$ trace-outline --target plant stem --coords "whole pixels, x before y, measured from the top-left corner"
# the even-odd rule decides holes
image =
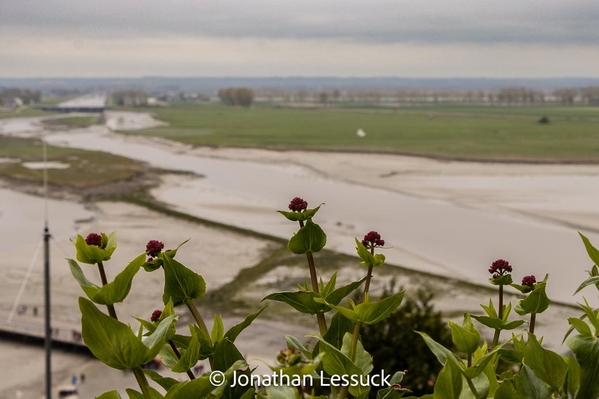
[[[355,360],[358,338],[360,334],[360,330],[362,325],[362,322],[356,322],[353,333],[352,338],[350,350],[350,359],[352,362]]]
[[[499,285],[499,299],[498,318],[503,321],[503,300],[504,292],[503,285]],[[500,334],[501,330],[499,329],[495,329],[495,332],[492,344],[490,348],[488,349],[492,350],[499,342]]]
[[[366,298],[368,293],[369,293],[370,284],[372,276],[373,267],[369,265],[368,269],[365,284],[364,291],[364,295],[363,302],[366,302]]]
[[[495,332],[493,340],[491,345],[489,349],[490,350],[491,350],[498,344],[500,335],[500,329],[495,329]]]
[[[139,385],[141,389],[143,395],[145,399],[151,399],[149,388],[149,385],[146,378],[144,373],[141,367],[137,367],[133,369],[132,370]]]
[[[536,313],[531,313],[529,328],[529,332],[532,334],[534,334],[536,319]]]
[[[470,368],[472,364],[472,354],[468,354],[467,363],[467,367]]]
[[[349,386],[342,386],[339,393],[338,399],[345,399],[348,393]]]
[[[185,303],[194,318],[200,329],[205,335],[205,337],[210,345],[212,347],[212,343],[209,331],[208,330],[204,321],[196,307],[193,303],[191,299],[185,299]],[[209,362],[212,369],[213,367],[213,357],[209,355]]]
[[[319,288],[316,268],[314,259],[312,253],[307,253],[306,255],[308,263],[311,280],[312,289],[314,293],[319,293]],[[322,336],[327,332],[327,328],[326,321],[325,317],[323,313],[320,312],[316,314],[320,332]],[[300,228],[304,227],[303,221],[299,221]]]
[[[108,284],[108,283],[104,267],[102,261],[99,261],[98,264],[99,271],[103,287],[104,286]],[[110,304],[106,305],[110,316],[118,320],[114,306],[114,305]]]
[[[181,355],[177,348],[172,340],[168,340],[169,345],[170,345],[178,359],[181,359]],[[186,372],[191,381],[195,379],[195,376],[192,371],[188,369]]]
[[[503,294],[504,292],[503,285],[499,285],[499,302],[498,317],[503,320]]]

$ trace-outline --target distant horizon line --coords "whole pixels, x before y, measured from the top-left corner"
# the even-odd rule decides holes
[[[429,80],[448,80],[452,79],[459,80],[531,80],[580,79],[599,80],[599,76],[556,76],[534,77],[521,76],[517,77],[501,77],[479,76],[474,77],[462,76],[432,77],[422,76],[418,77],[373,75],[371,76],[349,76],[317,75],[313,76],[305,75],[297,75],[279,76],[275,75],[269,76],[245,76],[241,75],[219,76],[193,76],[180,75],[176,76],[158,75],[147,75],[143,76],[90,76],[86,77],[60,76],[13,77],[6,77],[0,76],[0,80],[19,80],[52,79],[152,79],[384,79]]]

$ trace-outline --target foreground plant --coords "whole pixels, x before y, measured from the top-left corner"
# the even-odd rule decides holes
[[[75,260],[68,260],[72,273],[88,298],[79,298],[83,340],[95,356],[111,368],[133,370],[141,391],[127,389],[128,398],[158,399],[229,398],[233,399],[368,398],[374,386],[381,388],[376,394],[377,399],[402,398],[411,391],[400,385],[405,375],[403,371],[387,374],[381,370],[373,370],[373,359],[361,343],[362,327],[376,325],[397,311],[404,297],[404,290],[375,301],[371,299],[370,290],[376,269],[385,266],[385,256],[377,252],[386,245],[380,234],[374,230],[355,242],[357,254],[365,271],[363,278],[337,288],[337,272],[324,281],[318,274],[317,255],[326,245],[326,233],[313,219],[321,207],[309,209],[306,201],[296,196],[289,204],[289,211],[279,211],[285,218],[298,223],[299,228],[287,244],[292,253],[305,256],[309,278],[294,291],[277,292],[266,296],[263,300],[282,302],[303,313],[315,316],[319,333],[309,334],[310,342],[290,335],[284,336],[286,348],[272,355],[276,360],[271,376],[259,376],[253,373],[235,343],[236,338],[264,311],[264,307],[249,315],[240,323],[226,330],[221,315],[215,315],[210,331],[196,302],[207,292],[204,277],[174,259],[182,244],[174,250],[164,250],[164,244],[157,240],[149,240],[144,251],[109,282],[104,267],[116,248],[115,234],[93,234],[75,239],[78,262],[97,265],[101,286],[92,283]],[[557,398],[592,399],[599,397],[599,313],[585,302],[582,317],[568,319],[572,327],[565,341],[574,354],[563,356],[542,347],[542,339],[534,335],[536,318],[548,308],[549,300],[545,292],[548,277],[538,282],[534,276],[525,276],[519,286],[512,281],[513,266],[501,258],[490,266],[491,284],[498,287],[498,308],[492,301],[482,306],[485,315],[465,315],[462,324],[450,322],[452,340],[457,352],[452,352],[424,333],[419,333],[443,367],[437,377],[433,393],[422,398],[448,399],[475,398]],[[154,311],[149,319],[138,318],[141,328],[136,332],[117,318],[115,304],[125,301],[135,277],[142,267],[147,273],[164,272],[164,288],[161,296],[165,308]],[[525,320],[510,320],[512,302],[504,304],[504,290],[510,286],[527,295],[514,306],[517,314],[530,318],[527,332],[514,331],[524,324]],[[171,371],[187,376],[190,380],[181,382],[142,367],[158,355]],[[595,265],[579,290],[591,285],[599,286],[599,252],[582,236],[587,251]],[[195,323],[190,325],[188,336],[177,331],[177,313],[182,308],[190,314]],[[190,371],[201,360],[209,361],[210,370],[198,377]],[[491,330],[493,339],[488,343],[473,321]],[[120,399],[118,391],[109,391],[99,397],[103,399]],[[500,360],[513,366],[506,372],[497,372]],[[512,330],[512,337],[501,342],[501,333]],[[148,384],[148,377],[162,389],[156,390]],[[108,316],[97,306],[106,306]],[[354,301],[348,298],[352,294],[361,299]]]

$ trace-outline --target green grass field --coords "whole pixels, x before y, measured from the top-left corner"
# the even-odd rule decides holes
[[[41,110],[39,109],[31,108],[25,107],[27,108],[22,108],[14,110],[0,110],[0,119],[11,118],[29,117],[48,116],[54,115],[56,113]]]
[[[129,133],[159,136],[193,145],[256,147],[278,149],[336,150],[370,152],[383,152],[471,159],[552,161],[599,161],[599,107],[494,107],[434,106],[426,104],[414,107],[393,109],[380,107],[358,108],[296,109],[258,105],[251,108],[229,107],[217,104],[176,104],[170,107],[156,109],[154,113],[158,119],[168,122],[169,126],[155,128]],[[536,122],[543,116],[549,117],[551,124],[542,125]],[[368,134],[364,139],[355,134],[360,127]]]
[[[67,148],[47,146],[48,161],[60,162],[71,165],[66,169],[49,169],[48,176],[49,183],[57,186],[77,188],[84,188],[133,178],[145,169],[142,164],[135,161],[105,153]],[[39,169],[29,169],[23,166],[21,162],[40,162],[42,158],[42,145],[39,140],[0,136],[0,158],[6,158],[14,160],[20,160],[20,162],[0,162],[0,176],[31,182],[41,182],[43,177],[43,171]]]
[[[64,126],[68,127],[77,128],[87,127],[98,123],[100,119],[98,115],[92,116],[75,116],[56,119],[50,119],[43,122],[47,125],[54,126]]]

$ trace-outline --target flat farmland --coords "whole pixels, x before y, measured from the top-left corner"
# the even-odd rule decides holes
[[[249,108],[226,106],[218,104],[175,104],[169,107],[153,109],[154,116],[169,125],[128,133],[158,136],[194,145],[225,147],[254,147],[283,150],[295,149],[393,153],[437,157],[451,159],[550,162],[599,162],[599,107],[475,107],[422,105],[410,107],[335,107],[306,109],[265,106],[260,104]],[[356,134],[359,129],[365,130],[366,136],[361,138]],[[542,124],[538,121],[544,115],[550,123]]]

